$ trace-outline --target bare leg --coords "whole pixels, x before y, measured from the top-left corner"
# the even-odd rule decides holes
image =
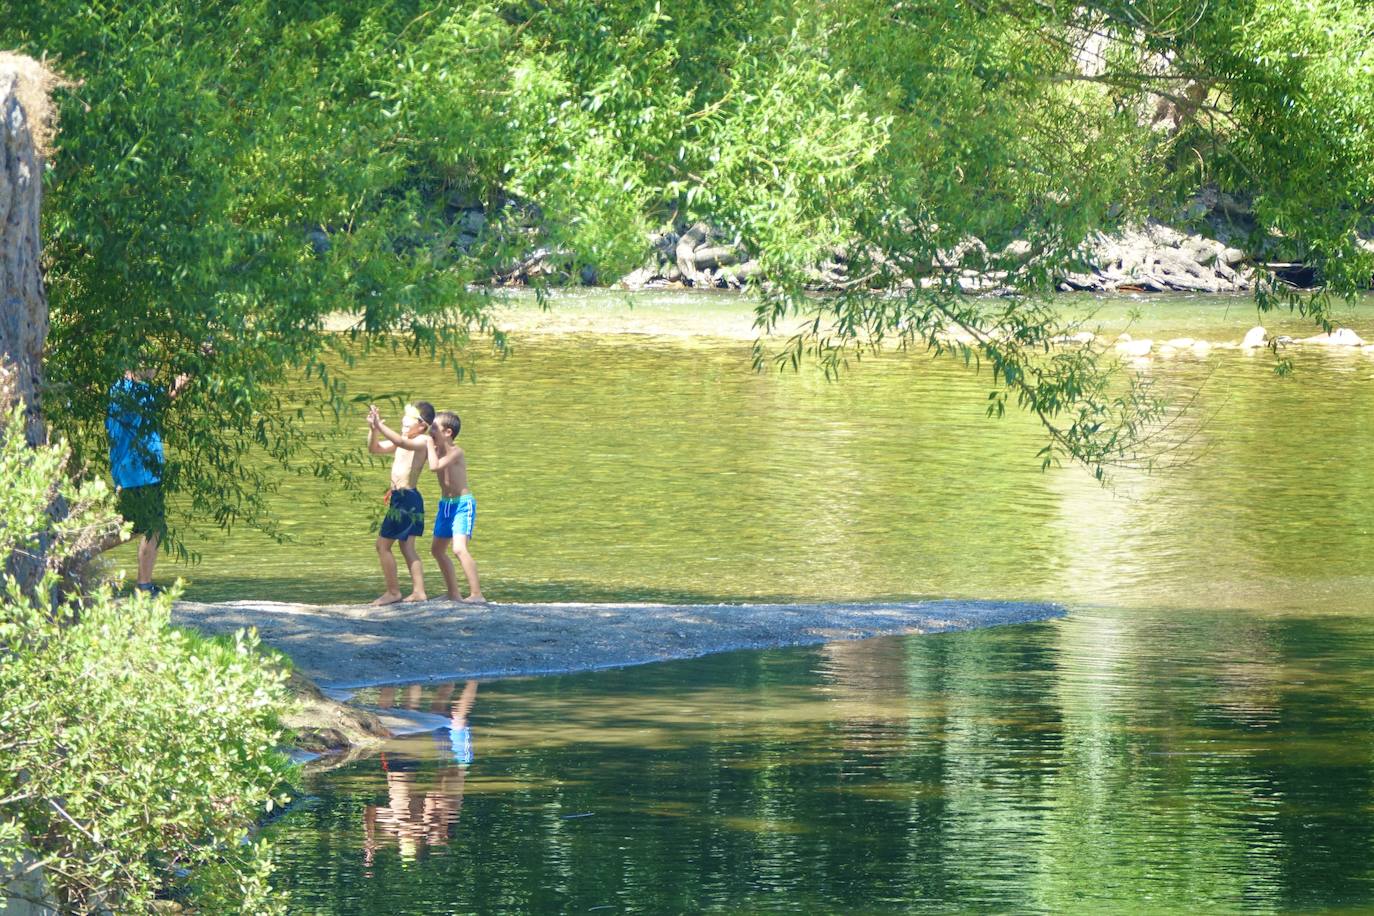
[[[415,537],[413,536],[399,542],[402,554],[406,562],[412,581],[412,591],[404,600],[410,602],[428,600],[423,580],[423,571],[421,562],[415,547]]]
[[[376,548],[385,581],[386,589],[384,593],[371,603],[375,606],[387,605],[401,601],[399,586],[397,565],[391,546],[396,542],[391,539],[379,537],[376,541]]]
[[[151,584],[153,572],[156,561],[159,544],[159,537],[155,534],[143,535],[138,548],[138,584]]]
[[[456,571],[452,560],[449,556],[450,545],[452,539],[435,537],[432,541],[431,553],[444,577],[448,599],[456,601],[461,599],[461,593],[456,576]]]
[[[474,559],[468,549],[468,539],[466,535],[456,534],[453,540],[453,550],[463,568],[469,587],[470,593],[468,597],[462,600],[471,603],[485,603],[486,600],[482,594],[479,582],[477,567]]]
[[[456,683],[450,682],[436,688],[430,707],[430,712],[438,714],[445,714],[448,710],[452,696],[456,689]]]

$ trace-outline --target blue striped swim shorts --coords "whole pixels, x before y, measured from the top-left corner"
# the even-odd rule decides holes
[[[471,494],[464,494],[457,497],[445,497],[440,499],[434,522],[433,538],[453,538],[456,534],[472,539],[475,526],[476,510],[475,497]]]

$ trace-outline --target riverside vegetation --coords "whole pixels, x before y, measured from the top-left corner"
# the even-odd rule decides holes
[[[107,532],[124,524],[114,512],[110,491],[99,481],[77,485],[68,479],[65,448],[28,446],[22,413],[7,390],[0,433],[0,562],[6,570],[4,599],[0,603],[0,887],[11,903],[56,906],[60,912],[144,912],[158,895],[177,897],[208,912],[276,912],[263,845],[245,841],[255,820],[281,802],[288,775],[286,759],[276,750],[285,698],[278,666],[257,651],[256,636],[241,634],[227,643],[191,638],[168,627],[172,595],[117,600],[108,585],[55,601],[47,598],[62,591],[58,570]],[[48,568],[35,590],[25,593],[9,571],[16,556],[41,546]],[[50,507],[59,500],[68,507],[64,517],[55,520]]]

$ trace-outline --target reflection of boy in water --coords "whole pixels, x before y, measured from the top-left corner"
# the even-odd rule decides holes
[[[451,711],[451,721],[449,731],[450,745],[454,759],[462,767],[468,766],[473,761],[473,753],[471,735],[467,722],[467,718],[474,703],[477,691],[477,681],[468,680],[458,700],[454,702]]]
[[[452,829],[459,819],[468,764],[472,761],[471,738],[466,722],[477,692],[477,681],[468,681],[460,697],[452,703],[449,737],[440,744],[445,765],[438,770],[435,789],[416,796],[416,779],[420,763],[415,758],[395,754],[381,754],[381,766],[386,775],[388,802],[383,806],[368,805],[364,810],[364,864],[371,866],[378,844],[378,832],[395,837],[402,859],[412,860],[427,847],[446,846]],[[435,705],[446,704],[456,686],[450,683],[436,692]],[[419,691],[408,691],[406,706],[413,709],[420,705]],[[381,701],[388,706],[394,702],[394,689],[385,691]]]

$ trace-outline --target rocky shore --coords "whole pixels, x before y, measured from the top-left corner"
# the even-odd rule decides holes
[[[1177,230],[1157,222],[1113,235],[1096,234],[1084,252],[1085,271],[1065,273],[1057,280],[1060,291],[1127,292],[1188,292],[1223,293],[1247,291],[1253,287],[1255,267],[1249,254],[1218,239]],[[697,223],[681,233],[663,233],[653,237],[651,263],[620,279],[616,285],[629,290],[684,288],[739,289],[762,276],[760,266],[738,240],[727,239],[704,223]],[[1008,271],[971,266],[1021,261],[1033,255],[1030,243],[1019,239],[992,253],[980,239],[969,237],[952,251],[937,254],[921,284],[931,286],[955,280],[966,293],[1008,292]],[[845,251],[838,250],[812,270],[810,288],[819,291],[837,291],[863,281],[851,277]]]
[[[1054,279],[1060,291],[1229,293],[1251,290],[1257,269],[1269,270],[1293,285],[1305,286],[1314,279],[1303,264],[1280,261],[1282,239],[1268,238],[1255,250],[1250,250],[1256,223],[1246,200],[1208,188],[1178,215],[1178,227],[1155,221],[1089,237],[1080,252],[1081,270],[1064,272]],[[613,286],[626,289],[737,289],[767,279],[745,241],[706,221],[664,229],[646,239],[644,265],[621,278],[605,277],[588,265],[577,266],[576,253],[548,243],[539,208],[509,199],[491,214],[472,199],[455,199],[449,214],[458,230],[457,245],[469,251],[494,238],[525,253],[492,277],[494,285]],[[937,252],[919,278],[906,283],[930,286],[955,282],[968,293],[1009,293],[1007,268],[1036,256],[1031,241],[1019,239],[993,249],[972,235],[949,250]],[[831,292],[864,284],[867,278],[851,275],[849,252],[837,248],[810,269],[809,289]],[[884,255],[874,249],[865,260],[869,263],[883,263]]]

